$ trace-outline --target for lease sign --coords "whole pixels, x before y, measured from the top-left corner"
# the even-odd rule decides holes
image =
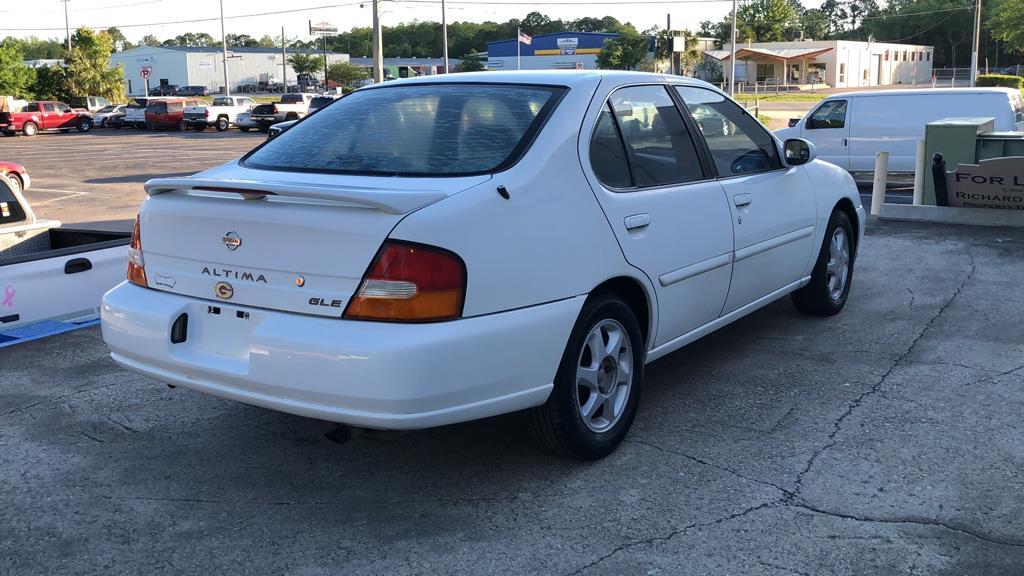
[[[949,206],[1024,210],[1024,157],[1006,157],[982,161],[978,164],[959,164],[954,172],[948,174]]]

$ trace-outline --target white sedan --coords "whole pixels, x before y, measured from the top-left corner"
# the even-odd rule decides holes
[[[390,82],[357,90],[235,161],[188,178],[150,180],[130,250],[128,280],[105,295],[102,306],[103,336],[118,364],[162,381],[267,408],[359,427],[415,430],[528,409],[531,430],[541,445],[578,458],[598,458],[612,451],[625,436],[638,409],[645,365],[787,294],[802,312],[827,316],[839,312],[846,302],[866,216],[849,173],[814,158],[814,147],[799,138],[781,143],[752,116],[712,85],[686,78],[624,72],[545,71],[472,73]],[[729,125],[703,135],[691,112],[719,114]]]

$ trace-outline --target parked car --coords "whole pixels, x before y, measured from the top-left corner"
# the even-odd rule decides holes
[[[0,304],[0,347],[16,342],[23,334],[10,332],[44,320],[67,322],[67,328],[98,317],[101,296],[122,278],[130,234],[89,230],[64,229],[59,221],[37,219],[23,195],[12,187],[8,178],[0,176]]]
[[[147,105],[145,116],[146,129],[184,129],[184,111],[185,107],[199,106],[202,101],[180,98],[169,98],[152,101]]]
[[[318,95],[311,99],[309,107],[309,111],[310,113],[331,103],[340,97],[340,95],[328,95]]]
[[[247,132],[252,129],[258,129],[259,125],[251,119],[251,112],[239,112],[235,120],[235,125],[243,132]]]
[[[111,118],[116,115],[123,115],[128,105],[110,105],[96,111],[92,116],[94,125],[96,127],[103,128],[108,127],[108,123]]]
[[[256,104],[250,97],[230,96],[218,96],[213,99],[212,104],[199,103],[199,105],[185,108],[184,113],[184,122],[185,128],[201,131],[209,126],[213,126],[219,131],[226,131],[236,120],[239,113],[250,112]]]
[[[12,136],[19,132],[26,136],[33,136],[42,131],[56,131],[67,132],[74,128],[81,132],[88,132],[93,126],[92,119],[88,111],[81,109],[74,109],[63,102],[49,101],[30,102],[19,111],[15,112],[0,112],[0,132],[7,136]]]
[[[84,109],[92,113],[98,112],[102,109],[111,105],[112,103],[105,98],[96,96],[87,96],[85,97],[75,97],[70,99],[69,102],[73,107]]]
[[[127,106],[125,110],[125,115],[121,122],[122,126],[146,129],[145,112],[149,103],[159,100],[165,100],[169,97],[135,97]]]
[[[177,96],[178,85],[170,84],[166,84],[164,85],[160,85],[150,89],[148,92],[149,96]]]
[[[259,105],[253,108],[251,117],[258,125],[261,131],[268,132],[270,125],[289,120],[295,120],[305,117],[310,111],[310,105],[313,98],[318,95],[310,93],[297,93],[293,94],[283,94],[278,103]]]
[[[105,124],[109,128],[120,129],[125,126],[125,112],[121,111],[123,112],[113,114],[108,117]]]
[[[176,90],[175,95],[180,96],[209,96],[209,92],[206,86],[182,86]]]
[[[858,181],[872,181],[876,153],[886,150],[889,154],[889,173],[896,177],[912,176],[915,170],[916,142],[924,138],[926,124],[948,117],[959,116],[995,117],[995,129],[999,131],[1024,130],[1024,105],[1019,91],[1007,88],[950,88],[946,89],[911,89],[856,92],[833,95],[822,101],[815,109],[788,128],[776,132],[781,139],[800,137],[813,142],[819,158],[849,170]]]
[[[149,180],[129,254],[128,280],[103,296],[102,333],[116,363],[175,385],[293,414],[377,429],[420,429],[527,409],[536,439],[558,453],[596,459],[612,451],[630,428],[643,390],[643,366],[789,293],[800,311],[825,317],[840,312],[847,298],[866,215],[850,174],[815,158],[813,145],[799,138],[780,142],[749,113],[708,83],[681,77],[616,71],[506,73],[498,71],[412,79],[362,89],[304,119],[242,158],[187,178]],[[687,106],[710,106],[732,123],[729,135],[702,136]]]
[[[28,172],[22,165],[10,162],[6,162],[0,161],[0,175],[7,177],[13,190],[17,192],[21,192],[29,188],[31,181]]]

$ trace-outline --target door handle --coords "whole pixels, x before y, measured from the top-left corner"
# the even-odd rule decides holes
[[[742,207],[750,205],[752,202],[752,195],[749,193],[745,193],[741,194],[734,195],[734,202],[737,207]]]
[[[639,214],[628,216],[624,219],[624,223],[627,230],[634,230],[646,227],[650,224],[651,220],[650,214],[643,213],[645,214]]]
[[[90,260],[86,258],[76,258],[69,260],[65,263],[64,272],[66,274],[74,274],[84,272],[92,269],[92,264]]]
[[[843,146],[846,147],[848,146],[848,140],[847,138],[843,138],[842,143],[843,141]]]

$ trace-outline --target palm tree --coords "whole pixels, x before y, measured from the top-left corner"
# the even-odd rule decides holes
[[[299,53],[290,54],[288,61],[292,68],[296,74],[313,74],[322,71],[323,61],[319,56],[315,55]]]

